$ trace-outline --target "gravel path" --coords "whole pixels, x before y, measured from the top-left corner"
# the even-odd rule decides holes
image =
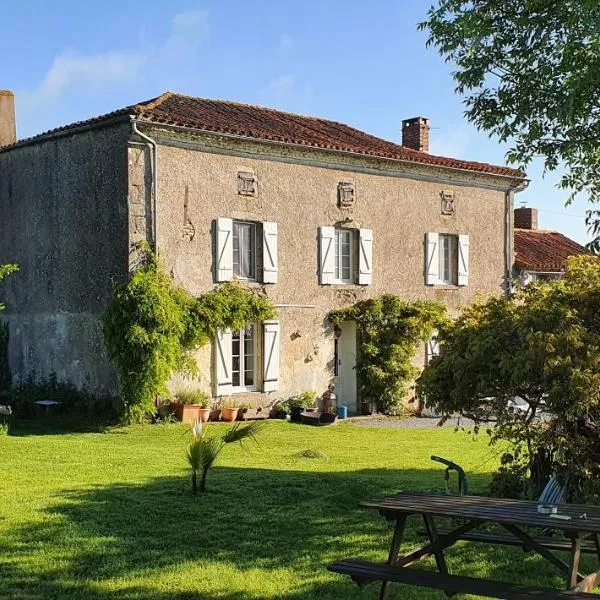
[[[411,417],[409,418],[369,416],[370,417],[353,417],[348,420],[354,424],[363,427],[377,427],[388,428],[415,429],[434,428],[438,426],[439,418],[423,417]],[[443,427],[455,427],[459,426],[467,428],[474,426],[474,422],[465,418],[452,418],[445,422]]]

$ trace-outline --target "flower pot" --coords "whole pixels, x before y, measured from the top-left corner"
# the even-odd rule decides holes
[[[233,422],[237,419],[238,408],[222,408],[221,413],[221,417],[223,421],[229,422]]]
[[[208,408],[199,408],[198,411],[199,420],[204,423],[208,421],[212,411],[212,409]]]
[[[200,405],[186,405],[179,403],[173,403],[174,408],[174,412],[177,419],[183,423],[189,424],[193,424],[200,419],[199,411],[204,409],[201,409]]]

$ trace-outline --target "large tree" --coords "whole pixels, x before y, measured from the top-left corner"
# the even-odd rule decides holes
[[[581,482],[598,479],[600,475],[600,323],[600,260],[588,256],[571,258],[564,280],[527,286],[514,295],[495,298],[468,306],[458,319],[441,330],[441,355],[433,359],[420,378],[417,389],[428,403],[444,416],[459,413],[483,423],[492,422],[494,426],[489,428],[492,442],[507,440],[528,469],[543,455],[559,470]],[[522,409],[513,408],[516,396],[525,401]]]
[[[581,191],[592,202],[600,202],[600,1],[593,0],[439,0],[438,5],[429,9],[427,20],[419,25],[429,33],[428,45],[434,45],[444,57],[456,67],[453,76],[457,84],[456,91],[464,97],[467,118],[477,127],[513,144],[507,156],[509,162],[526,167],[535,157],[542,156],[547,171],[565,168],[558,185],[569,192],[568,203]],[[587,222],[595,238],[591,246],[600,250],[600,210],[589,209]]]

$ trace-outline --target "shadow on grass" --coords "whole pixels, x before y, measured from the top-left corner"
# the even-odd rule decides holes
[[[339,558],[354,557],[385,561],[391,537],[391,527],[375,512],[358,507],[360,500],[406,490],[439,489],[440,470],[394,470],[378,469],[347,472],[280,471],[259,469],[218,468],[209,474],[209,492],[195,499],[189,492],[186,478],[157,478],[143,485],[121,484],[67,492],[57,498],[43,522],[25,524],[8,531],[0,562],[0,597],[35,600],[61,598],[96,600],[103,598],[146,598],[150,600],[216,598],[243,600],[274,597],[296,600],[378,597],[376,588],[358,589],[349,579],[328,573],[325,566]],[[456,549],[457,559],[449,564],[468,575],[471,565],[483,562],[486,576],[511,579],[511,572],[506,570],[507,552],[517,553],[511,560],[520,561],[520,551],[491,549],[498,562],[496,569],[484,547],[469,547],[468,552]],[[286,584],[276,594],[245,591],[244,585],[228,583],[228,575],[259,570],[266,583],[287,568],[299,583],[292,589]],[[396,598],[442,598],[436,591],[397,589]],[[416,518],[407,531],[408,542],[416,542],[421,524]],[[532,568],[553,574],[551,568],[537,560],[522,568],[526,575]],[[469,481],[474,489],[482,489],[487,477],[474,475]],[[180,570],[188,564],[194,576],[182,582]],[[225,566],[229,571],[222,578],[217,572]]]
[[[62,435],[72,433],[101,433],[112,427],[116,426],[117,421],[103,421],[96,417],[71,416],[46,414],[39,410],[39,414],[34,417],[26,418],[11,418],[9,422],[10,426],[10,436],[18,437],[31,436]]]

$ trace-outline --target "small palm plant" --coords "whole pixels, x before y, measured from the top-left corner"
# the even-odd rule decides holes
[[[265,424],[257,421],[244,425],[237,423],[232,427],[221,437],[211,437],[206,435],[207,428],[198,420],[191,431],[192,438],[186,456],[192,471],[192,490],[194,494],[203,493],[206,489],[206,480],[208,472],[213,466],[218,457],[226,445],[237,441],[243,446],[246,441],[250,439],[256,442],[256,437]],[[198,476],[200,472],[200,483],[198,486]]]

